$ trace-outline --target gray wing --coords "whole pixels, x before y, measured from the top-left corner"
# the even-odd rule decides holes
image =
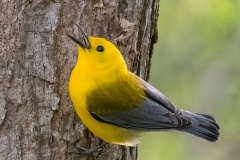
[[[142,80],[144,87],[144,91],[146,96],[141,102],[137,108],[120,111],[115,112],[110,114],[98,114],[94,112],[90,112],[93,117],[99,121],[106,123],[113,124],[120,127],[124,128],[140,130],[156,130],[176,128],[180,128],[185,127],[191,125],[191,121],[183,115],[181,111],[174,106],[168,99],[168,98],[152,86],[146,82]],[[132,99],[128,96],[129,100]]]

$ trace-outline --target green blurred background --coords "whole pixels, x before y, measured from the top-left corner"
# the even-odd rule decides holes
[[[139,160],[236,160],[240,159],[240,0],[184,0],[180,1],[172,0],[160,0],[160,13],[158,23],[159,38],[157,43],[154,48],[150,76],[150,83],[163,92],[174,103],[180,108],[196,112],[211,114],[216,118],[221,128],[219,141],[212,143],[206,141],[180,132],[168,132],[148,133],[143,135],[139,149]]]

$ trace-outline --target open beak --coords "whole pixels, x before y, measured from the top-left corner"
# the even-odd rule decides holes
[[[81,32],[83,38],[83,42],[81,42],[75,38],[67,34],[71,39],[83,48],[85,48],[90,49],[91,47],[90,42],[89,42],[87,34],[78,26]]]

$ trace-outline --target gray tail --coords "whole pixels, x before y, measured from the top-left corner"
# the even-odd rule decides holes
[[[216,121],[212,116],[208,115],[201,114],[188,112],[189,111],[182,111],[183,115],[191,120],[192,124],[192,125],[186,127],[180,128],[177,130],[189,133],[198,137],[206,139],[206,140],[214,142],[218,140],[219,134],[219,126]]]

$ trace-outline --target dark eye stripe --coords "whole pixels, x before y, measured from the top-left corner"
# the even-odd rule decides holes
[[[97,46],[96,50],[99,52],[103,52],[104,51],[104,47],[100,45],[98,46]]]

